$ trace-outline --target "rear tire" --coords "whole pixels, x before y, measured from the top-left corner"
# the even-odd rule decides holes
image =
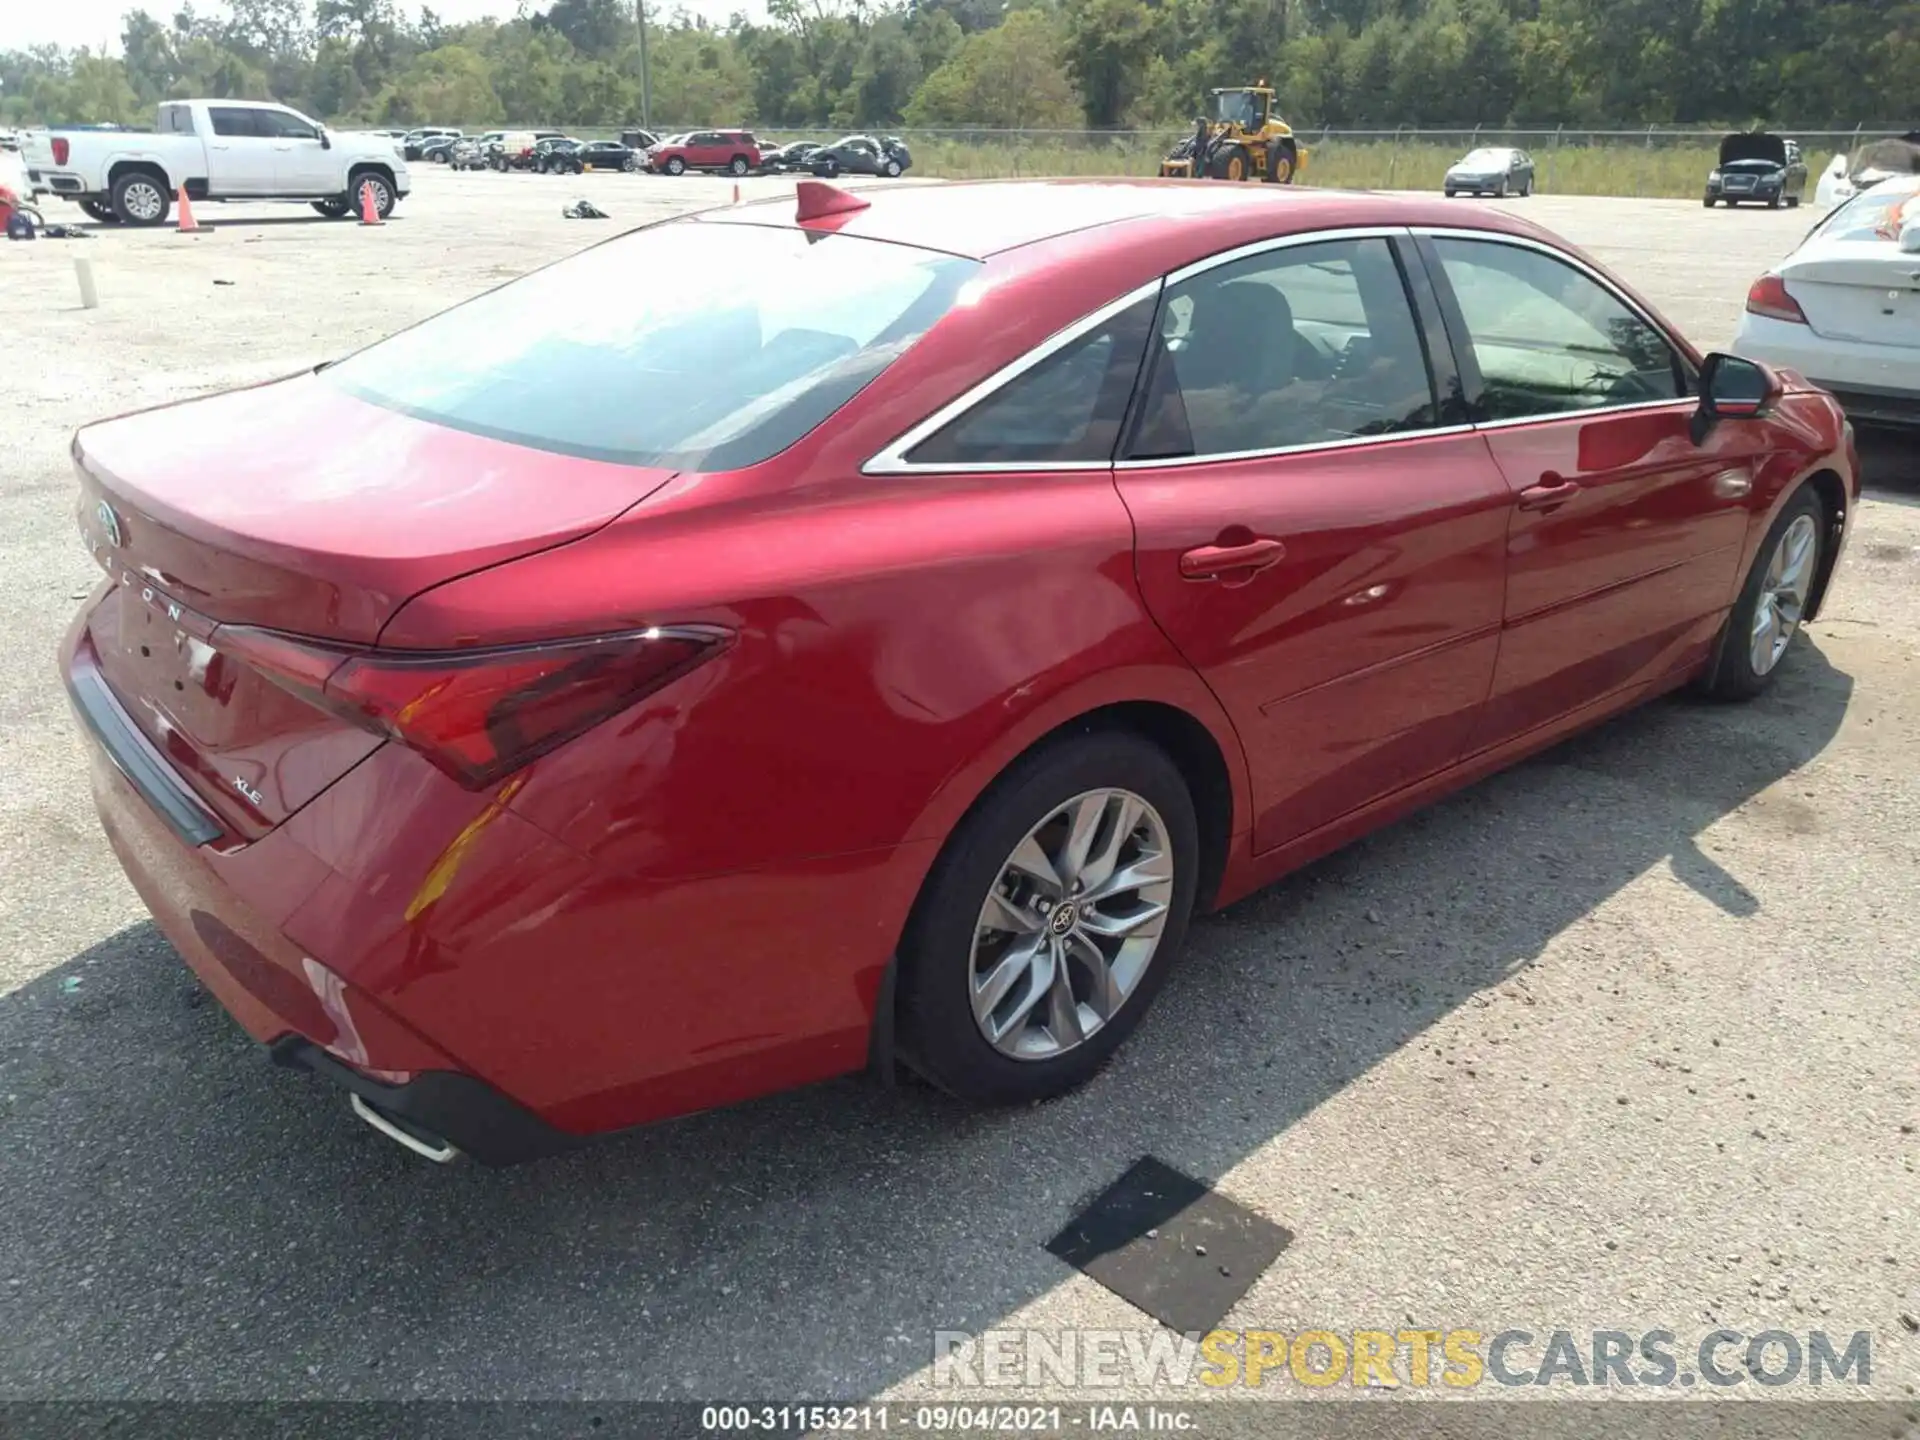
[[[110,204],[123,225],[151,227],[164,224],[170,211],[171,199],[164,182],[145,171],[133,171],[122,174],[112,185]]]
[[[1749,700],[1771,686],[1801,625],[1828,539],[1828,519],[1823,503],[1811,486],[1803,486],[1783,507],[1760,546],[1746,580],[1716,642],[1715,651],[1697,687],[1709,697],[1725,700]]]
[[[1163,750],[1124,730],[1092,730],[1045,747],[1013,763],[953,831],[916,904],[900,949],[897,996],[901,1057],[932,1082],[958,1097],[981,1104],[1026,1103],[1062,1094],[1090,1078],[1141,1020],[1182,944],[1197,888],[1199,840],[1194,806],[1183,776]],[[1070,835],[1078,817],[1090,821],[1079,872],[1087,889],[1035,880],[1030,857],[1039,851],[1050,874],[1069,869]],[[1135,881],[1103,895],[1104,879],[1131,875]],[[992,976],[1011,974],[994,1001]],[[1032,947],[1030,963],[1014,955],[1015,947]],[[987,1038],[989,1026],[1004,1026],[999,1042]],[[1102,965],[1090,968],[1088,945]]]

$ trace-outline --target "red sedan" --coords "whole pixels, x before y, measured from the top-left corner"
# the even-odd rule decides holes
[[[904,1065],[977,1102],[1031,1101],[1084,1081],[1142,1019],[1193,916],[1601,718],[1688,683],[1727,699],[1762,691],[1826,591],[1859,491],[1850,429],[1833,400],[1791,374],[1696,350],[1626,285],[1526,220],[1414,198],[1156,182],[948,185],[849,194],[807,181],[800,197],[690,215],[610,240],[308,374],[87,426],[74,440],[83,533],[107,574],[70,629],[63,660],[108,838],[166,934],[237,1020],[280,1061],[337,1081],[363,1118],[422,1152],[509,1162],[607,1131],[862,1069]]]

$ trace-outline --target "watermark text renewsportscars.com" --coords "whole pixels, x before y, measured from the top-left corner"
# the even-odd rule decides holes
[[[932,1383],[952,1387],[1194,1387],[1202,1393],[1275,1386],[1468,1389],[1481,1386],[1609,1388],[1616,1387],[1867,1386],[1872,1383],[1872,1333],[1850,1333],[1716,1330],[1685,1340],[1669,1331],[1392,1328],[1388,1329],[1219,1330],[1184,1336],[1165,1331],[993,1329],[982,1332],[935,1331]]]

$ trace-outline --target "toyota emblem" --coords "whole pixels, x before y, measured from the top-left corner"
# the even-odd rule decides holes
[[[96,515],[111,546],[118,548],[123,544],[123,537],[118,517],[110,504],[103,500],[96,506]]]

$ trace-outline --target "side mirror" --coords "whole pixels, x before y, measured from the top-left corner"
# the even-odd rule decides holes
[[[320,146],[323,150],[327,150],[331,148],[331,143],[329,134],[325,127],[319,127],[318,138]]]
[[[1761,418],[1770,412],[1782,391],[1778,380],[1767,368],[1753,361],[1723,353],[1713,353],[1706,358],[1700,374],[1700,401],[1691,424],[1691,434],[1694,444],[1701,444],[1719,421]]]

